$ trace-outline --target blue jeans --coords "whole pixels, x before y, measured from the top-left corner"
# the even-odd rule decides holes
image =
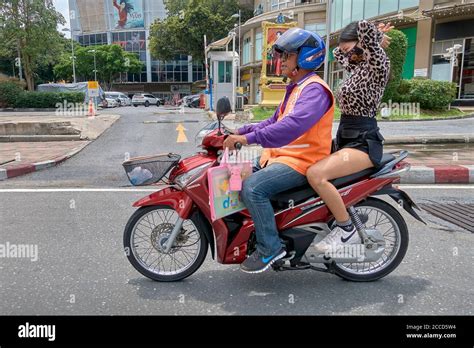
[[[287,190],[307,184],[306,176],[301,174],[284,164],[278,163],[274,163],[262,169],[259,164],[257,159],[253,174],[243,181],[241,197],[252,217],[256,230],[257,250],[266,257],[272,256],[282,248],[282,243],[279,237],[274,214],[274,210],[270,201],[270,197]]]

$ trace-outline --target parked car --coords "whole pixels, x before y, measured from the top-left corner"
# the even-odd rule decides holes
[[[146,107],[153,105],[159,106],[164,104],[163,100],[152,95],[143,93],[144,94],[137,94],[133,95],[132,100],[132,105],[136,107],[139,105],[143,105]]]
[[[119,103],[120,105],[118,106],[130,106],[132,103],[130,98],[123,93],[119,92],[105,92],[106,97],[112,98],[116,99]]]
[[[119,104],[119,100],[118,102],[117,99],[111,97],[107,97],[105,98],[107,102],[107,107],[110,108],[118,107],[120,103]]]
[[[179,105],[184,104],[185,107],[198,108],[199,108],[200,102],[200,95],[198,94],[194,94],[196,95],[191,95],[183,97],[180,102]]]

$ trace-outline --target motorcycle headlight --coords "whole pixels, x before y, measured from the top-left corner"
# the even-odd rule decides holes
[[[176,184],[182,188],[186,187],[188,184],[192,182],[201,175],[203,171],[207,170],[212,164],[212,162],[211,162],[204,164],[197,167],[191,170],[176,177],[174,181]]]

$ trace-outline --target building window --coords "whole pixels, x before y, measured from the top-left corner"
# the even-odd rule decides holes
[[[230,61],[219,61],[218,64],[218,83],[231,83],[232,81],[232,62]]]
[[[262,32],[257,32],[255,36],[255,61],[260,61],[262,60],[263,44],[263,37]]]
[[[351,22],[354,21],[362,20],[364,17],[364,0],[352,0],[352,11]]]
[[[461,75],[460,88],[460,99],[474,99],[474,38],[470,38],[465,40],[464,59],[463,59]]]
[[[105,33],[100,33],[98,34],[90,34],[77,36],[77,41],[83,46],[107,45],[107,34]]]
[[[305,25],[305,30],[311,31],[316,33],[321,37],[326,35],[326,23],[311,23]]]
[[[201,62],[195,62],[197,63],[193,63],[193,82],[198,81],[204,80],[205,78],[205,68],[203,63]]]
[[[419,6],[419,0],[400,0],[399,8],[401,9],[413,7]]]
[[[393,12],[398,11],[398,0],[384,0],[380,2],[379,12],[380,14]]]
[[[332,61],[330,67],[331,68],[329,85],[333,91],[336,91],[343,80],[346,74],[344,69],[341,64],[340,64],[336,61]]]
[[[363,18],[366,19],[368,19],[377,16],[379,12],[379,0],[365,0],[364,5],[364,11]]]
[[[368,19],[407,8],[415,7],[419,5],[419,0],[334,0],[332,11],[332,31],[337,31],[352,22],[364,19]]]
[[[279,10],[295,6],[295,0],[271,0],[271,9],[272,11],[277,10]]]
[[[242,57],[242,61],[243,65],[250,63],[251,59],[250,55],[251,43],[251,39],[252,38],[248,37],[244,39]]]
[[[159,82],[189,82],[188,75],[188,55],[177,55],[174,61],[155,61],[157,60],[151,62],[152,76],[152,81]]]

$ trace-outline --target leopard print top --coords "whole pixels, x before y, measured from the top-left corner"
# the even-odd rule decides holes
[[[336,97],[342,114],[367,117],[371,118],[376,117],[377,111],[384,93],[385,88],[390,76],[390,61],[384,50],[380,45],[384,34],[378,30],[375,24],[364,20],[359,22],[358,36],[363,50],[365,59],[356,65],[350,63],[348,57],[337,47],[333,52],[336,59],[345,69],[350,74],[341,84],[339,88],[336,92]]]

